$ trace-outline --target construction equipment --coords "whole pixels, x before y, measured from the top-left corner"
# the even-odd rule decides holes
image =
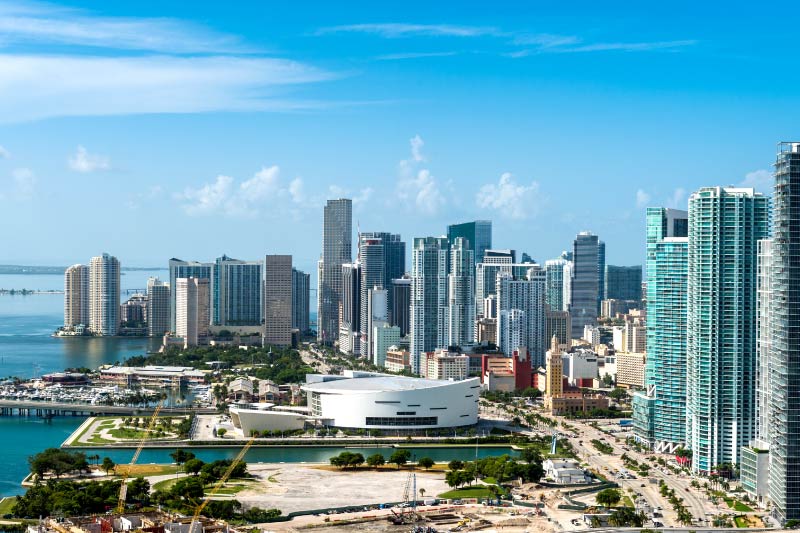
[[[130,462],[124,470],[120,490],[117,508],[117,515],[124,513],[127,493],[127,482],[132,466],[136,463],[146,441],[154,428],[160,411],[164,402],[159,402],[154,411],[149,421],[148,425],[141,438],[133,456]]]
[[[223,475],[217,482],[212,489],[206,496],[202,503],[197,506],[192,521],[192,528],[197,521],[201,513],[213,497],[229,478],[239,462],[241,462],[247,452],[255,440],[255,438],[251,438],[240,451]]]

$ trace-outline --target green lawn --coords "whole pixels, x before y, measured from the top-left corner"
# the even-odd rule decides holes
[[[728,506],[728,507],[733,509],[738,512],[745,512],[743,513],[753,512],[752,508],[740,501],[729,498],[725,498],[724,500]]]
[[[745,517],[738,516],[733,519],[737,528],[749,528],[749,525]]]
[[[16,503],[16,497],[7,497],[0,500],[0,517],[1,517],[7,514],[11,514],[13,508]]]
[[[480,498],[488,498],[493,497],[486,486],[477,485],[476,486],[453,490],[442,493],[438,495],[439,498],[448,499]]]
[[[174,484],[179,480],[177,479],[168,479],[157,482],[151,487],[154,491],[156,490],[167,491],[171,489]]]
[[[635,506],[633,502],[629,496],[623,496],[622,501],[623,505],[627,507],[634,508],[635,508]]]

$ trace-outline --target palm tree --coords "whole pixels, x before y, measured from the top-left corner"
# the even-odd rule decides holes
[[[426,489],[422,488],[419,488],[420,498],[424,499],[424,494],[425,496]]]

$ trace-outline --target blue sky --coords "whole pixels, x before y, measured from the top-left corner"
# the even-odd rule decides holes
[[[53,3],[0,2],[0,217],[3,263],[69,264],[108,250],[129,266],[164,265],[169,257],[206,260],[224,254],[250,260],[268,253],[293,253],[298,267],[312,272],[320,250],[322,206],[326,198],[345,195],[355,199],[354,217],[364,231],[398,231],[406,238],[444,233],[446,224],[480,218],[493,219],[495,247],[513,247],[543,261],[569,247],[576,232],[590,229],[606,241],[609,264],[642,263],[645,206],[685,206],[687,194],[704,185],[751,184],[768,192],[776,142],[800,137],[797,98],[800,73],[793,20],[768,7],[742,3],[512,2],[476,3],[290,3],[187,3],[162,1]]]

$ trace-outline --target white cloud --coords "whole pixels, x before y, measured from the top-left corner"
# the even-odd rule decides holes
[[[636,209],[643,209],[647,207],[651,200],[651,196],[647,192],[642,189],[638,189],[636,193]]]
[[[385,61],[397,60],[418,59],[444,57],[450,57],[458,54],[458,52],[452,51],[448,52],[418,52],[396,53],[380,55],[374,59]]]
[[[411,153],[413,161],[418,162],[424,161],[425,157],[422,153],[422,149],[424,145],[423,139],[417,133],[410,141]]]
[[[15,192],[18,197],[24,199],[34,196],[37,180],[32,170],[28,168],[17,168],[12,171],[12,175],[15,186]]]
[[[82,173],[89,173],[97,171],[102,171],[111,170],[110,159],[106,156],[94,154],[90,154],[85,147],[79,145],[75,154],[68,158],[68,165],[71,170]]]
[[[146,56],[109,57],[103,56],[57,56],[0,54],[0,122],[14,122],[62,116],[96,116],[151,113],[192,113],[218,111],[271,111],[319,107],[326,104],[274,97],[275,89],[282,86],[306,84],[332,79],[334,75],[305,64],[283,59],[222,56],[194,56],[190,57]]]
[[[519,184],[511,173],[505,173],[500,176],[498,183],[484,184],[476,195],[476,203],[479,208],[487,208],[495,210],[502,216],[520,220],[535,217],[540,209],[541,201],[539,192],[540,188],[538,182],[533,181],[528,185]]]
[[[739,185],[743,187],[753,187],[756,191],[771,195],[773,191],[774,179],[772,173],[767,170],[760,169],[755,171],[747,173],[744,180]]]
[[[341,32],[375,34],[385,38],[394,38],[416,36],[473,37],[489,35],[496,35],[500,32],[495,28],[489,27],[440,24],[383,23],[369,23],[367,24],[357,24],[345,25],[323,28],[317,31],[318,35]]]
[[[400,176],[396,188],[397,198],[409,208],[428,215],[436,213],[447,202],[436,179],[427,168],[419,168],[426,159],[422,151],[425,142],[418,134],[409,140],[410,150],[410,159],[400,160],[399,171]]]
[[[11,157],[10,153],[7,149],[0,145],[0,159],[7,159]]]
[[[176,196],[184,202],[182,206],[185,212],[190,215],[204,215],[217,213],[225,207],[229,199],[231,188],[234,180],[231,176],[219,175],[213,183],[203,185],[202,187],[195,189],[187,187],[182,194]]]
[[[667,207],[685,210],[687,208],[686,201],[687,203],[686,190],[683,188],[676,188],[673,192],[672,196],[667,200]]]
[[[574,36],[542,33],[540,34],[525,34],[517,35],[513,40],[513,44],[520,45],[533,45],[539,48],[549,48],[570,45],[574,45],[580,43],[581,39]]]
[[[173,19],[160,18],[106,17],[96,15],[88,11],[41,4],[7,2],[0,6],[0,33],[4,42],[25,44],[32,43],[54,44],[179,53],[247,52],[253,50],[244,46],[237,37],[212,31],[204,27]]]

